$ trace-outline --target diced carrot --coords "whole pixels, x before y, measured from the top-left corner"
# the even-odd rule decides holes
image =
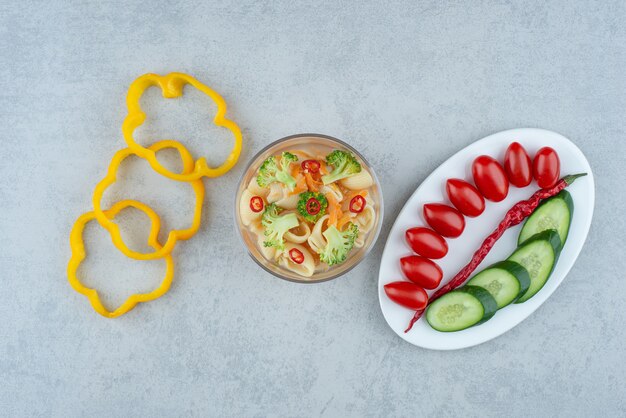
[[[309,191],[318,192],[319,190],[319,186],[323,184],[322,183],[315,180],[313,178],[310,173],[304,173],[304,174]]]
[[[336,214],[337,222],[343,215],[343,213],[339,205],[337,205]]]
[[[334,224],[336,224],[336,220],[335,211],[336,201],[335,196],[330,193],[328,193],[324,196],[326,196],[328,203],[328,208],[329,218],[328,223],[329,225]]]
[[[292,195],[301,193],[307,191],[307,182],[304,176],[300,176],[297,181],[295,188],[288,194]]]
[[[348,202],[353,198],[358,195],[362,196],[363,198],[367,197],[368,193],[367,190],[363,189],[365,190],[356,191],[352,191],[346,194],[345,201],[349,201]]]
[[[337,226],[337,222],[342,215],[342,212],[338,201],[333,193],[328,193],[325,195],[328,201],[328,209],[329,217],[328,224],[331,225]]]
[[[326,163],[320,162],[320,172],[323,176],[324,175],[328,174],[328,171],[325,164]]]
[[[335,211],[330,211],[329,213],[330,217],[329,215],[328,225],[335,225],[336,227],[337,219],[337,212]]]
[[[294,163],[295,164],[291,164],[291,173],[292,177],[296,178],[300,172],[301,171],[301,167],[300,164]]]
[[[345,214],[347,215],[343,215],[338,221],[337,224],[337,228],[340,230],[342,230],[343,226],[347,223],[351,221],[352,218],[351,217],[349,214]]]

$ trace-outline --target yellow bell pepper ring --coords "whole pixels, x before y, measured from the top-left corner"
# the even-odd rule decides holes
[[[241,151],[242,137],[240,129],[236,123],[226,118],[227,104],[219,94],[190,75],[179,73],[171,73],[163,76],[155,74],[146,74],[139,77],[130,85],[127,96],[128,113],[122,125],[123,135],[128,146],[135,154],[148,160],[153,169],[159,173],[171,179],[181,181],[190,181],[198,179],[204,176],[209,177],[218,177],[229,171],[237,162]],[[136,128],[143,124],[147,116],[142,110],[139,102],[145,90],[152,86],[160,87],[164,98],[177,98],[183,94],[183,87],[187,84],[191,85],[211,98],[217,104],[217,112],[213,121],[215,125],[223,127],[231,131],[234,136],[234,145],[231,152],[222,165],[216,168],[211,168],[204,157],[197,159],[193,171],[189,173],[174,173],[162,166],[157,159],[154,151],[139,144],[135,141],[133,135]]]
[[[171,253],[178,240],[187,240],[197,233],[201,223],[202,209],[205,191],[202,179],[197,179],[190,182],[195,195],[195,199],[193,219],[190,228],[170,231],[166,242],[152,253],[144,253],[131,250],[124,242],[118,225],[113,220],[102,208],[102,197],[107,188],[116,181],[116,173],[122,161],[131,155],[137,155],[129,147],[116,152],[110,163],[107,174],[97,185],[94,191],[93,198],[94,213],[97,220],[110,234],[114,245],[126,256],[138,260],[151,260],[161,258]],[[194,168],[194,161],[189,151],[179,142],[172,140],[165,140],[154,143],[147,149],[156,155],[158,151],[167,148],[173,148],[179,151],[183,164],[182,174],[190,173]]]
[[[166,269],[165,276],[158,287],[151,292],[131,295],[123,304],[113,311],[106,310],[96,290],[85,286],[77,277],[77,270],[86,256],[83,238],[83,232],[86,224],[96,218],[95,212],[87,212],[79,217],[72,228],[70,235],[70,245],[72,254],[68,266],[68,280],[73,289],[88,298],[94,310],[104,317],[111,318],[121,316],[134,308],[138,303],[152,301],[165,294],[170,288],[174,275],[174,263],[171,254],[165,255]],[[133,207],[142,211],[148,215],[151,220],[151,229],[148,240],[148,244],[157,250],[161,248],[157,238],[160,228],[160,220],[157,214],[148,206],[138,201],[130,200],[124,200],[115,203],[105,214],[108,218],[114,218],[123,208]]]

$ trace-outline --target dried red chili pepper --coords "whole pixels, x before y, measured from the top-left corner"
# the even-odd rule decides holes
[[[474,254],[469,263],[464,267],[447,283],[431,295],[428,302],[430,304],[440,297],[460,286],[464,283],[483,260],[497,241],[504,233],[507,229],[520,223],[526,218],[532,214],[542,200],[555,195],[570,185],[578,178],[586,175],[586,173],[564,176],[554,187],[537,190],[529,199],[518,202],[507,212],[505,216],[496,229],[485,239],[480,247]],[[426,308],[416,311],[405,332],[410,331],[413,326],[420,318],[426,309]]]

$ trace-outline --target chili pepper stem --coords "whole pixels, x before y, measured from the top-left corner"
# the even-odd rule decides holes
[[[566,185],[571,185],[577,178],[582,177],[587,175],[587,173],[577,173],[579,174],[569,175],[564,177],[563,180],[568,184]]]

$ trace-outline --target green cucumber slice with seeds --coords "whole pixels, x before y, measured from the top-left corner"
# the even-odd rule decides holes
[[[530,277],[530,286],[524,295],[517,300],[516,303],[523,303],[535,295],[546,283],[556,263],[561,247],[561,242],[557,231],[550,229],[534,235],[525,241],[508,259],[521,265],[527,270]]]
[[[563,190],[556,195],[547,199],[538,206],[528,219],[527,218],[523,226],[518,239],[518,245],[522,244],[532,236],[545,230],[552,229],[557,231],[561,241],[561,245],[564,245],[567,238],[573,214],[574,206],[572,198],[568,191]]]
[[[426,318],[431,327],[439,331],[446,332],[459,331],[484,322],[491,318],[497,310],[497,304],[495,300],[488,291],[478,286],[467,285],[448,293],[436,300],[428,307],[426,314]]]
[[[467,284],[481,287],[488,291],[496,301],[498,309],[503,308],[523,296],[530,287],[530,277],[528,271],[522,266],[515,261],[505,260],[492,265],[474,276]]]

